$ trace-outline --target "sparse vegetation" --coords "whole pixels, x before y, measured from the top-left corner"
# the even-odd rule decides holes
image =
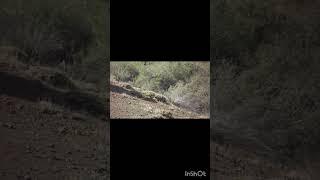
[[[108,40],[107,27],[108,19],[106,19],[106,14],[107,2],[98,0],[89,3],[81,0],[72,0],[67,2],[59,0],[45,0],[47,1],[35,0],[28,1],[20,0],[0,1],[0,32],[2,35],[0,39],[0,49],[1,56],[9,52],[2,53],[4,47],[11,47],[10,51],[15,50],[18,60],[34,65],[42,65],[52,67],[57,67],[64,72],[68,76],[78,80],[89,82],[96,84],[99,90],[105,90],[105,81],[100,77],[105,76],[106,68],[100,68],[107,66],[108,51],[108,47],[107,38]]]
[[[242,138],[243,144],[254,140],[268,151],[268,156],[276,156],[279,161],[299,161],[301,165],[308,158],[301,152],[315,152],[319,147],[319,135],[320,123],[315,119],[319,119],[319,105],[320,99],[319,92],[320,69],[319,56],[319,30],[320,24],[318,20],[320,3],[315,2],[293,1],[268,1],[264,2],[251,0],[241,1],[216,0],[211,2],[211,43],[213,74],[211,83],[213,87],[212,102],[212,132],[215,137],[215,132],[234,133],[234,138]]]
[[[209,82],[210,77],[209,62],[111,62],[111,78],[117,81],[130,82],[133,86],[141,88],[140,92],[146,97],[152,99],[166,103],[171,102],[183,107],[199,113],[208,114],[209,112]]]
[[[49,179],[53,177],[60,179],[109,179],[109,156],[108,125],[106,115],[106,78],[108,68],[109,46],[108,12],[109,0],[96,0],[92,1],[82,0],[72,0],[68,1],[58,0],[0,0],[0,80],[2,85],[0,89],[0,129],[3,139],[10,143],[0,142],[7,151],[0,153],[1,157],[8,156],[0,166],[1,172],[1,179]],[[59,166],[51,166],[58,162]],[[9,147],[15,146],[14,150]]]
[[[186,108],[182,108],[175,105],[165,96],[161,94],[156,92],[135,87],[127,83],[112,80],[110,86],[110,117],[113,119],[120,119],[124,118],[133,119],[190,119],[195,118],[206,119],[210,116],[204,114],[202,115],[198,113],[193,112]]]

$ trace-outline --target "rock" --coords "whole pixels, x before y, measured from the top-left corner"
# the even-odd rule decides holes
[[[165,117],[159,114],[155,114],[157,115],[154,115],[150,118],[153,119],[165,119]]]
[[[167,104],[169,104],[169,102],[168,98],[163,95],[159,94],[156,93],[155,95],[155,99],[160,102]]]
[[[173,118],[173,116],[171,112],[167,111],[162,111],[161,114],[163,116],[166,118]]]
[[[129,84],[125,84],[124,86],[126,89],[133,90],[133,87]]]

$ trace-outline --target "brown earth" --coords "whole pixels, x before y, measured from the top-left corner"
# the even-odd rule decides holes
[[[319,177],[317,176],[308,174],[307,169],[303,169],[301,164],[295,165],[291,165],[284,163],[279,163],[276,159],[272,159],[267,155],[262,156],[257,154],[252,148],[244,146],[240,147],[225,144],[225,145],[218,144],[212,141],[210,145],[211,155],[211,170],[210,175],[211,179],[218,180],[317,180],[311,177]]]
[[[44,68],[13,64],[2,61],[0,68],[0,81],[1,85],[0,94],[0,180],[22,179],[26,180],[43,179],[72,180],[89,179],[109,179],[109,125],[103,113],[104,106],[98,100],[97,96],[91,93],[84,91],[80,88],[69,88],[54,87],[55,84],[50,84],[42,79],[32,75],[27,71],[38,72],[36,69],[44,70],[40,76],[45,77],[51,74]],[[82,105],[85,101],[90,105]]]
[[[318,154],[319,150],[315,149],[310,150],[304,149],[301,151],[296,151],[295,155],[289,156],[284,155],[282,150],[268,147],[262,143],[257,138],[241,135],[246,133],[237,131],[217,124],[212,131],[211,129],[210,153],[211,171],[210,175],[212,179],[235,180],[313,180],[317,180],[320,176],[320,158]]]
[[[143,97],[139,91],[134,90],[129,84],[115,81],[111,81],[110,90],[110,112],[111,118],[116,119],[177,119],[208,119],[208,117],[186,110],[170,103],[166,103],[155,100],[157,99],[147,98]]]

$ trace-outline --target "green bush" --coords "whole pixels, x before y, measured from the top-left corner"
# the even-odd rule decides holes
[[[112,74],[115,79],[115,80],[119,81],[128,82],[132,82],[139,74],[138,70],[134,65],[127,62],[121,62],[115,63],[111,62],[111,64],[110,69]]]
[[[180,106],[182,106],[196,112],[207,114],[209,113],[209,98],[210,74],[208,62],[111,62],[111,77],[119,81],[130,81],[134,86],[139,87],[145,90],[154,91],[166,95],[171,101]]]

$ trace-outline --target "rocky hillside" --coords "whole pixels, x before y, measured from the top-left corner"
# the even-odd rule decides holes
[[[138,88],[134,87],[129,84],[115,81],[111,81],[110,94],[111,118],[120,119],[118,118],[139,119],[187,119],[204,119],[208,117],[189,111],[171,103],[166,97],[160,94],[156,93],[152,91],[145,91]]]
[[[62,72],[52,69],[44,67],[27,65],[18,61],[1,59],[0,64],[0,81],[1,85],[0,92],[0,154],[1,161],[0,166],[0,179],[6,180],[11,179],[109,179],[109,140],[108,135],[110,125],[106,122],[104,100],[95,93],[94,89],[90,88],[85,88],[78,83],[70,79]]]

